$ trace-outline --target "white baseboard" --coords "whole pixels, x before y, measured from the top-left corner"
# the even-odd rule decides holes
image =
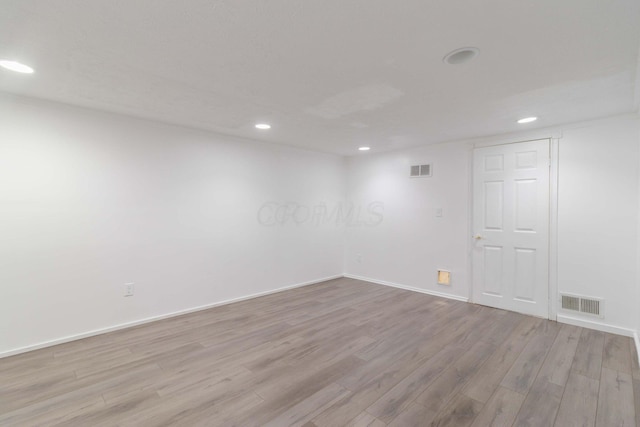
[[[0,359],[26,352],[57,345],[110,332],[182,315],[264,296],[340,278],[343,277],[355,279],[377,284],[465,302],[469,302],[468,298],[448,293],[422,289],[381,280],[349,274],[341,274],[304,282],[258,293],[177,311],[162,315],[154,316],[105,328],[98,329],[85,332],[11,350],[0,353]],[[625,336],[633,337],[640,362],[640,339],[636,330],[610,325],[600,322],[582,319],[564,315],[558,314],[557,318],[558,322]]]
[[[344,277],[349,278],[360,280],[373,283],[396,288],[417,292],[421,293],[455,300],[464,302],[468,302],[470,300],[467,298],[452,294],[436,291],[422,289],[386,281],[369,278],[350,274],[345,274]]]
[[[557,320],[558,322],[600,331],[629,337],[633,337],[636,332],[635,330],[608,324],[597,321],[579,318],[574,317],[562,314],[557,314]]]
[[[166,314],[150,317],[109,327],[89,331],[48,341],[11,350],[0,353],[0,359],[26,352],[48,347],[73,341],[123,329],[165,319],[208,309],[215,307],[243,301],[289,290],[319,283],[326,281],[345,277],[341,274],[300,283],[267,291],[231,299],[173,312]]]

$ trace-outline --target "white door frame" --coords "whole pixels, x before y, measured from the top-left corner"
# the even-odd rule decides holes
[[[562,135],[552,135],[532,138],[519,138],[498,139],[491,141],[478,142],[471,145],[468,158],[469,170],[469,189],[468,212],[469,210],[467,249],[468,258],[467,262],[470,282],[468,300],[473,303],[473,265],[472,258],[473,244],[472,240],[473,228],[473,204],[474,200],[473,183],[473,153],[476,148],[495,146],[546,139],[550,140],[550,160],[549,183],[550,187],[549,196],[549,245],[548,306],[549,312],[547,317],[551,320],[557,320],[558,293],[558,211],[558,180],[559,158],[559,143]]]

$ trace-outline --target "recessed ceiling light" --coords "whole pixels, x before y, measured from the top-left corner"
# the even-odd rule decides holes
[[[526,117],[528,118],[524,118],[517,120],[517,123],[522,124],[529,123],[537,120],[537,117]]]
[[[255,128],[262,130],[267,130],[271,128],[270,124],[260,123],[255,125]]]
[[[480,52],[478,48],[472,47],[465,47],[463,48],[457,49],[447,54],[443,59],[444,62],[451,65],[455,65],[465,63],[470,61],[476,57]]]
[[[0,60],[0,66],[6,69],[17,72],[21,73],[30,74],[34,72],[33,68],[21,63],[15,61],[7,60]]]
[[[370,149],[371,148],[367,146],[366,146],[359,147],[359,150],[362,151],[369,151]]]

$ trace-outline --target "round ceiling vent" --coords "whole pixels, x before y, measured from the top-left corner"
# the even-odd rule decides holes
[[[480,52],[478,48],[472,47],[466,47],[464,48],[457,49],[447,54],[443,59],[444,62],[448,64],[455,65],[465,63],[470,61],[476,57]]]

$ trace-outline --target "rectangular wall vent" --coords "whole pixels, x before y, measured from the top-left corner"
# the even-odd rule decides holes
[[[580,311],[580,298],[566,295],[562,295],[562,308],[568,310],[576,311]]]
[[[584,313],[595,315],[600,315],[600,301],[591,299],[581,299],[581,304],[580,311]]]
[[[421,165],[412,165],[410,169],[410,177],[428,177],[432,176],[432,169],[431,164],[425,164]]]
[[[576,312],[599,317],[604,317],[604,300],[598,298],[594,298],[575,295],[561,294],[561,307],[563,310]]]

